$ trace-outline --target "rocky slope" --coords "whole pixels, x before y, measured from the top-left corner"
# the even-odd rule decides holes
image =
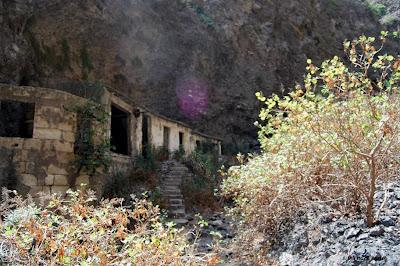
[[[233,1],[221,0],[75,0],[71,1],[53,0],[1,0],[0,8],[0,82],[28,85],[38,85],[70,90],[82,89],[82,80],[99,81],[135,98],[137,102],[156,112],[190,123],[200,130],[213,134],[224,136],[226,140],[239,143],[256,137],[253,122],[257,119],[258,107],[253,93],[262,89],[265,93],[280,90],[301,80],[307,57],[318,61],[334,54],[340,54],[342,40],[364,34],[375,34],[381,27],[369,8],[360,0],[237,0]]]
[[[400,261],[400,183],[399,181],[379,186],[375,197],[376,201],[375,209],[379,211],[379,217],[374,227],[368,228],[365,223],[363,217],[344,217],[336,214],[326,206],[321,206],[317,209],[307,211],[301,216],[291,232],[286,234],[281,241],[283,244],[276,249],[278,259],[280,265],[366,265],[388,265],[392,266],[399,265]]]

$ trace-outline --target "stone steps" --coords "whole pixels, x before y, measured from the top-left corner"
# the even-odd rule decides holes
[[[161,167],[162,173],[161,191],[168,204],[168,212],[170,217],[175,219],[177,224],[183,224],[187,223],[186,216],[186,214],[184,202],[180,187],[182,180],[190,175],[189,169],[176,161],[165,161]]]
[[[170,205],[175,204],[179,204],[184,205],[184,203],[183,199],[172,198],[174,199],[169,199],[169,204],[172,204]]]
[[[177,209],[169,210],[169,215],[173,218],[184,218],[186,217],[186,213],[185,209],[184,209],[180,208],[182,209]]]

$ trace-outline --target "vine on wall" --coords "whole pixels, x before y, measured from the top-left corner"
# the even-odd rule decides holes
[[[95,175],[98,171],[102,170],[107,171],[110,165],[110,139],[106,137],[106,133],[109,114],[108,114],[103,106],[89,101],[85,105],[75,108],[78,119],[78,126],[74,150],[75,154],[75,158],[73,162],[73,165],[77,173],[84,171],[88,173],[91,176]]]

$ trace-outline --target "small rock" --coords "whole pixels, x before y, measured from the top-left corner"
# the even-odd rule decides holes
[[[394,219],[388,216],[384,216],[379,219],[379,223],[385,226],[395,226],[396,222]]]
[[[283,266],[292,265],[294,264],[294,259],[293,255],[292,255],[287,252],[285,252],[281,254],[279,258],[279,264]]]
[[[323,216],[322,216],[320,220],[321,225],[322,224],[326,224],[329,223],[333,221],[333,214],[328,214]]]
[[[376,237],[374,236],[379,236],[383,235],[384,231],[384,229],[380,226],[376,226],[372,228],[371,227],[369,234],[371,236]]]
[[[357,239],[357,241],[360,241],[368,238],[369,234],[368,233],[364,233],[360,235],[359,235]]]
[[[399,200],[400,200],[400,191],[396,191],[395,194],[396,199]]]
[[[361,232],[362,231],[358,228],[352,228],[348,229],[344,234],[344,237],[347,239],[358,236]]]
[[[186,225],[188,222],[188,220],[186,219],[174,219],[173,222],[178,225]]]
[[[319,238],[315,238],[312,240],[312,244],[315,246],[318,245],[321,241],[321,239]]]
[[[371,258],[375,260],[382,260],[383,257],[379,250],[373,247],[373,248],[368,249],[368,251],[370,258]]]
[[[223,224],[222,220],[216,220],[214,221],[210,221],[209,224],[210,224],[217,227],[222,227],[223,225]]]
[[[364,249],[366,248],[362,246],[360,247],[356,247],[358,248],[354,249],[353,254],[355,257],[360,258],[361,258],[367,255],[368,253],[366,249]]]
[[[384,231],[388,233],[392,233],[394,231],[393,228],[394,227],[386,227],[385,226]]]

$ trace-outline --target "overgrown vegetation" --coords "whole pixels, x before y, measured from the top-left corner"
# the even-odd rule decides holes
[[[381,18],[386,15],[387,11],[387,7],[383,4],[379,3],[369,3],[367,4],[369,9],[373,14],[375,17],[380,18]]]
[[[49,203],[42,207],[38,206],[30,199],[25,199],[11,191],[3,190],[3,200],[0,205],[0,264],[21,265],[198,265],[212,265],[215,260],[214,256],[194,256],[194,246],[187,243],[185,235],[170,224],[161,224],[159,216],[159,209],[146,200],[133,199],[131,206],[124,206],[123,200],[117,199],[105,200],[93,205],[96,198],[93,191],[69,191],[67,199],[54,196],[42,199]]]
[[[156,205],[163,209],[166,205],[159,186],[160,181],[157,172],[160,162],[166,158],[168,159],[168,155],[165,155],[165,149],[161,148],[153,150],[149,147],[144,147],[145,151],[145,155],[138,156],[133,163],[133,168],[130,174],[123,174],[119,172],[111,173],[106,184],[104,186],[102,197],[107,198],[123,198],[129,202],[131,194],[142,195]]]
[[[80,50],[80,57],[82,73],[83,79],[87,79],[89,74],[94,68],[93,64],[90,58],[89,52],[88,52],[86,44],[83,44]]]
[[[398,177],[400,149],[400,106],[400,58],[383,53],[383,45],[387,40],[389,34],[383,31],[380,40],[363,36],[356,40],[344,42],[344,49],[349,60],[348,66],[338,56],[326,61],[318,68],[309,59],[304,85],[297,85],[295,90],[285,97],[272,96],[268,98],[257,92],[258,99],[266,105],[260,112],[259,137],[263,150],[263,154],[250,157],[247,163],[229,170],[229,177],[223,182],[222,195],[235,199],[236,207],[231,210],[242,219],[240,251],[245,246],[254,251],[255,236],[262,235],[267,240],[263,246],[265,251],[273,244],[278,233],[290,223],[299,209],[316,204],[328,204],[338,211],[349,215],[363,213],[368,226],[372,226],[376,218],[374,208],[374,195],[377,182]],[[391,37],[398,38],[398,33],[392,33]],[[260,252],[254,256],[261,256]]]
[[[105,88],[104,84],[100,81],[96,80],[97,81],[84,80],[86,81],[82,81],[63,83],[60,89],[62,90],[72,94],[92,101],[97,103],[101,103],[102,96],[103,96],[105,92]]]
[[[220,207],[218,204],[218,200],[214,192],[221,182],[221,175],[219,174],[222,164],[219,160],[218,155],[213,149],[213,145],[211,144],[203,144],[186,158],[183,159],[184,162],[195,176],[184,179],[182,185],[182,191],[185,201],[186,208],[191,209],[196,209],[196,211],[203,210],[214,210]]]
[[[87,101],[85,105],[77,107],[75,109],[78,119],[78,127],[74,151],[75,155],[75,159],[73,163],[77,173],[80,173],[82,170],[93,176],[95,174],[99,171],[107,171],[110,164],[110,140],[106,138],[106,127],[109,115],[102,105],[94,103],[91,101]]]
[[[230,156],[234,156],[240,153],[243,154],[247,154],[251,152],[252,150],[250,145],[251,144],[246,141],[234,140],[236,141],[228,142],[224,142],[222,145],[222,150],[224,155]]]

